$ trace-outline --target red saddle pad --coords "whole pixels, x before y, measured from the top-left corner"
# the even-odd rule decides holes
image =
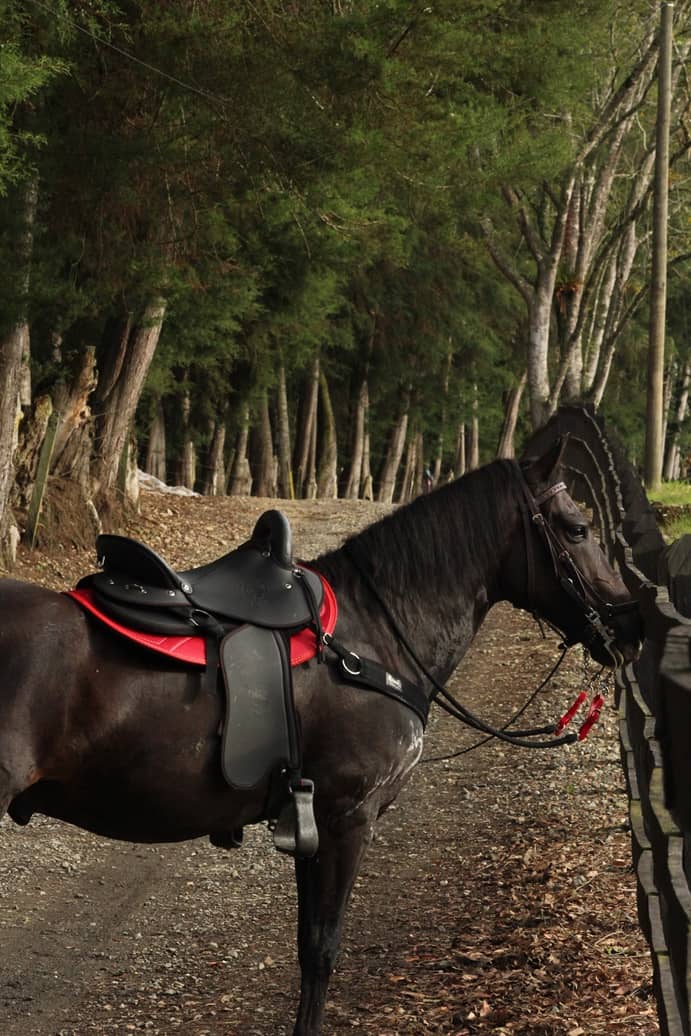
[[[84,608],[111,629],[141,646],[184,663],[202,666],[206,666],[206,645],[205,638],[201,636],[161,636],[129,628],[106,615],[95,603],[91,589],[75,589],[66,592]],[[314,657],[317,652],[316,636],[313,630],[307,628],[290,637],[290,658],[291,666],[296,666]],[[323,631],[332,634],[336,624],[338,610],[336,598],[332,588],[325,578],[320,574],[324,592],[320,614]]]

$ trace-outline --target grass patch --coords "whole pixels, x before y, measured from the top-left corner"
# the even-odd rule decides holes
[[[678,481],[672,481],[668,482],[663,482],[659,490],[655,491],[648,491],[648,497],[650,501],[658,502],[664,505],[691,505],[691,483]]]
[[[682,517],[671,520],[662,527],[661,531],[665,540],[670,543],[674,542],[682,536],[686,534],[691,534],[691,516],[682,516]]]

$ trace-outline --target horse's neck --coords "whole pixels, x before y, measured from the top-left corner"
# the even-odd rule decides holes
[[[362,583],[361,605],[365,612],[364,621],[375,623],[380,635],[390,641],[396,637],[384,614],[384,607],[390,611],[397,625],[418,657],[437,680],[446,681],[462,658],[489,609],[499,598],[499,579],[503,558],[515,529],[514,522],[499,516],[494,507],[490,509],[492,526],[483,540],[493,546],[473,555],[473,565],[464,562],[465,553],[448,544],[443,575],[420,563],[420,559],[436,557],[434,536],[439,536],[439,528],[421,521],[414,550],[401,550],[384,565],[375,566],[376,576],[372,579],[363,574],[369,570],[365,551],[373,545],[365,536],[361,543],[357,537],[350,549],[346,548],[345,557],[354,561]],[[461,523],[458,534],[464,535]]]
[[[493,594],[499,568],[489,558],[486,569],[471,582],[459,579],[456,594],[441,594],[432,580],[416,581],[412,578],[405,592],[392,605],[394,615],[418,657],[438,681],[445,682],[464,656],[495,598]],[[386,600],[387,588],[383,584],[379,589],[382,599]]]

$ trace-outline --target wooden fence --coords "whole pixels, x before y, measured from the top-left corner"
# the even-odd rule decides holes
[[[565,407],[530,439],[525,454],[538,454],[559,434],[570,433],[565,455],[566,472],[573,495],[591,508],[609,558],[617,562],[627,586],[640,603],[645,626],[645,640],[639,661],[617,673],[617,699],[622,760],[628,789],[633,859],[637,877],[639,921],[650,946],[660,1028],[662,1036],[691,1036],[691,695],[691,621],[682,614],[691,615],[691,537],[685,537],[667,549],[640,481],[601,419],[586,407]]]

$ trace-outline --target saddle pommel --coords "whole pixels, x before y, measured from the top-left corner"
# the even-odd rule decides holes
[[[264,553],[270,554],[276,562],[283,567],[288,569],[292,568],[292,533],[288,519],[280,510],[272,509],[263,513],[257,521],[249,542],[260,549]]]

